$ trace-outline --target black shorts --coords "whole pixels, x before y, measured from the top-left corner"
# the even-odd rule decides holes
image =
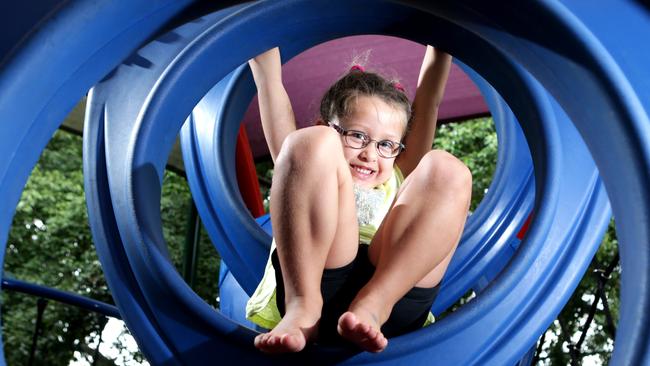
[[[352,263],[340,268],[324,270],[321,283],[321,290],[323,298],[323,309],[319,327],[318,342],[329,344],[341,343],[341,339],[337,331],[338,320],[342,314],[348,310],[349,306],[359,291],[373,275],[375,268],[370,261],[368,255],[368,245],[361,244],[356,257]],[[425,322],[438,292],[439,286],[431,288],[414,287],[401,299],[395,304],[388,320],[381,328],[384,335],[389,338],[407,333],[421,328]],[[277,284],[276,295],[277,305],[281,315],[284,316],[285,310],[285,294],[281,268],[276,250],[272,254],[272,263],[274,267]]]

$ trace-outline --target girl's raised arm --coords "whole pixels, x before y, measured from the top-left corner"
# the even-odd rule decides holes
[[[442,100],[451,64],[451,56],[428,45],[421,67],[416,93],[413,103],[413,114],[409,131],[405,139],[406,150],[398,156],[397,163],[405,177],[413,171],[423,156],[431,149],[435,133],[439,106]]]
[[[264,133],[272,159],[275,163],[276,158],[280,151],[283,142],[287,135],[296,130],[296,125],[293,110],[289,98],[282,82],[282,78],[281,61],[279,48],[276,47],[257,56],[249,61],[249,65],[252,71],[258,93],[258,100],[262,125]]]

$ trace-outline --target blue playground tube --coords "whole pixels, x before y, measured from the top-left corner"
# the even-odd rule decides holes
[[[153,205],[159,192],[151,188],[160,185],[165,159],[185,114],[179,104],[186,101],[185,110],[190,110],[193,104],[188,96],[203,84],[207,87],[205,65],[221,55],[217,46],[226,32],[222,26],[229,18],[217,23],[210,16],[172,31],[176,42],[153,42],[138,51],[138,55],[151,61],[148,70],[119,67],[110,79],[94,88],[88,124],[105,123],[106,127],[107,164],[114,214],[127,255],[153,314],[152,318],[172,343],[188,342],[190,334],[196,333],[196,342],[210,342],[227,327],[216,314],[206,319],[211,310],[189,290],[172,269],[165,252],[157,215],[158,207]],[[512,100],[515,108],[529,124],[523,130],[538,137],[530,142],[534,161],[541,168],[539,210],[533,245],[524,248],[527,255],[518,264],[527,270],[534,259],[547,258],[544,251],[557,253],[548,266],[556,264],[560,244],[575,243],[576,250],[563,253],[563,260],[574,262],[568,268],[545,274],[527,272],[523,275],[531,277],[525,286],[521,286],[521,277],[499,282],[474,303],[487,302],[492,310],[489,318],[476,307],[468,306],[474,318],[447,318],[436,327],[402,337],[382,357],[410,362],[442,351],[426,345],[427,339],[441,342],[447,351],[442,362],[481,363],[490,361],[490,356],[481,357],[481,351],[491,346],[483,343],[468,356],[466,338],[474,338],[480,328],[500,317],[503,322],[500,327],[491,324],[493,347],[507,339],[511,341],[505,355],[514,361],[527,351],[562,307],[545,304],[549,293],[555,290],[554,299],[569,295],[565,288],[552,289],[549,284],[559,282],[577,283],[595,250],[602,229],[575,237],[575,228],[595,226],[603,229],[608,219],[604,191],[598,188],[597,173],[585,148],[571,146],[577,161],[561,164],[560,155],[564,153],[562,139],[580,140],[543,90],[527,73],[511,64],[493,48],[459,29],[454,32],[459,39],[447,40],[451,45],[473,43],[472,52],[454,51],[460,58],[489,60],[510,77],[508,86],[517,91],[504,94]],[[195,127],[194,141],[202,138],[219,140],[213,149],[202,147],[193,153],[188,166],[202,168],[203,184],[191,183],[193,187],[201,186],[197,206],[201,213],[214,213],[219,221],[216,226],[221,235],[213,236],[213,240],[237,278],[246,278],[246,271],[252,264],[241,258],[266,258],[266,252],[256,253],[265,244],[254,245],[256,232],[261,232],[250,218],[243,222],[238,215],[234,191],[232,159],[224,157],[232,148],[237,124],[252,93],[250,78],[235,78],[231,73],[208,93],[194,110],[193,118],[209,118],[217,123],[212,131],[201,124]],[[387,2],[385,12],[400,15],[416,25],[419,13],[397,8]],[[451,336],[442,337],[436,331],[454,329],[455,342],[464,346],[454,354],[448,351],[454,347]],[[347,363],[370,363],[377,361],[361,355],[345,355]],[[123,89],[136,84],[140,91],[131,93],[129,105],[123,102]],[[370,32],[380,32],[386,20],[374,17],[366,26],[377,25]],[[181,348],[179,357],[185,362],[196,362],[192,352]],[[324,360],[321,350],[317,349],[297,356]],[[164,315],[174,310],[181,314],[171,324],[164,321]],[[349,27],[353,35],[357,24],[340,23],[334,29]],[[316,41],[308,40],[302,45],[292,44],[298,50],[312,45]],[[237,13],[238,20],[256,5]],[[560,201],[570,207],[563,210],[555,209]],[[501,299],[509,296],[514,297],[505,306]],[[601,206],[595,210],[584,210],[589,205]],[[502,86],[503,81],[493,80],[494,86]],[[246,103],[235,103],[241,94]],[[205,212],[211,201],[217,206]],[[196,38],[183,37],[187,34],[197,34]],[[129,159],[119,159],[126,153]],[[528,319],[533,312],[536,319]]]
[[[0,64],[0,134],[0,168],[0,235],[4,247],[13,212],[30,171],[55,128],[87,89],[104,79],[91,93],[85,141],[85,175],[91,224],[102,264],[117,305],[147,358],[154,364],[193,364],[218,359],[227,362],[382,364],[398,362],[420,364],[513,364],[527,351],[563,306],[590,260],[609,215],[607,200],[595,166],[599,169],[616,217],[622,264],[621,313],[612,364],[650,364],[648,324],[650,260],[650,190],[650,135],[647,110],[650,99],[648,56],[630,34],[645,40],[650,32],[649,10],[632,1],[612,0],[590,7],[576,0],[559,2],[487,3],[468,1],[358,1],[354,2],[289,0],[242,5],[186,24],[138,50],[138,46],[187,4],[181,1],[116,1],[109,4],[64,3],[15,46],[0,48],[15,50]],[[508,264],[474,301],[434,326],[394,339],[386,351],[379,355],[313,347],[299,354],[269,359],[252,348],[254,332],[232,322],[206,304],[184,284],[168,260],[160,224],[159,195],[162,170],[173,139],[191,110],[217,83],[252,56],[278,44],[289,57],[310,46],[336,37],[364,33],[395,35],[444,48],[477,72],[498,91],[517,117],[528,142],[535,172],[535,197],[531,229]],[[263,251],[267,236],[241,213],[235,190],[224,190],[225,208],[216,206],[215,219],[239,223],[240,227],[221,227],[229,243],[215,243],[220,250],[231,251],[228,264],[246,287],[258,272],[248,253]],[[464,243],[467,259],[499,258],[503,244],[474,249]],[[507,224],[489,236],[504,244],[514,228]],[[226,162],[229,141],[222,141],[217,157]],[[216,135],[223,136],[236,127],[220,122]],[[243,232],[241,240],[230,236],[232,229]],[[230,179],[225,175],[214,184],[225,185]],[[516,196],[510,191],[493,199]],[[488,226],[476,223],[477,232]]]

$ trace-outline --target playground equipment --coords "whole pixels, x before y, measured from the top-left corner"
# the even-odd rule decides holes
[[[650,32],[649,10],[632,1],[606,1],[597,8],[579,1],[486,4],[473,1],[318,1],[296,0],[242,4],[208,13],[198,5],[169,25],[189,1],[74,2],[57,8],[38,25],[32,12],[16,22],[34,30],[24,41],[3,40],[4,56],[0,77],[0,154],[0,195],[0,235],[3,245],[23,186],[42,149],[67,112],[91,86],[84,145],[88,206],[97,250],[118,308],[148,359],[154,364],[198,364],[220,360],[227,362],[382,364],[514,364],[528,351],[568,299],[589,262],[609,217],[608,201],[596,167],[608,191],[617,224],[622,266],[621,313],[612,364],[650,364],[648,325],[650,259],[648,221],[650,214],[650,127],[647,114],[650,90],[643,84],[649,77],[648,56],[628,37],[632,33],[645,40]],[[187,287],[168,260],[160,222],[159,201],[163,166],[174,139],[189,114],[192,122],[183,133],[191,188],[202,217],[217,248],[242,287],[250,293],[260,277],[270,238],[245,211],[234,180],[234,142],[242,110],[254,91],[249,74],[239,65],[273,45],[280,45],[286,58],[331,38],[364,33],[394,35],[443,48],[481,75],[503,98],[512,111],[479,79],[499,126],[499,167],[488,196],[471,218],[434,310],[443,309],[470,287],[482,291],[475,300],[435,325],[395,339],[380,356],[346,350],[312,347],[300,354],[268,359],[251,346],[255,333],[212,309]],[[531,227],[521,244],[514,238],[533,202],[530,161],[534,167],[535,191]],[[526,157],[522,134],[527,141],[530,157]],[[185,23],[188,13],[201,16]],[[522,126],[518,132],[513,114]]]

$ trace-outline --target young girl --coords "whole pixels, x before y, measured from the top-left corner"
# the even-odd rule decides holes
[[[471,192],[471,174],[463,163],[445,151],[431,151],[438,111],[451,63],[450,55],[427,47],[412,108],[401,86],[356,65],[329,89],[322,100],[318,125],[297,130],[291,105],[282,83],[280,55],[277,47],[249,61],[257,87],[263,129],[275,167],[270,199],[274,244],[264,278],[246,308],[250,319],[271,330],[256,337],[254,346],[266,353],[298,352],[311,342],[331,343],[343,339],[369,352],[380,352],[388,345],[387,339],[422,327],[426,323],[439,284],[455,250],[467,216]]]

